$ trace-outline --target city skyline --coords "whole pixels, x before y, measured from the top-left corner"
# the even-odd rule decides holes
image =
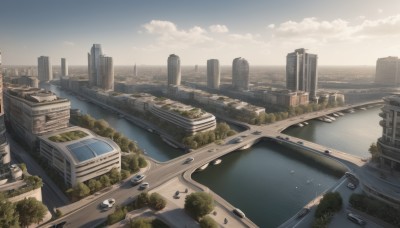
[[[44,0],[20,3],[7,0],[1,3],[4,10],[0,15],[0,20],[8,22],[2,24],[2,35],[0,43],[5,58],[3,65],[35,65],[36,56],[50,56],[54,61],[63,57],[68,59],[69,65],[85,65],[87,46],[98,42],[107,47],[106,53],[114,57],[114,65],[131,65],[135,62],[139,65],[165,65],[165,58],[173,52],[181,57],[182,65],[205,65],[207,59],[214,58],[219,59],[221,65],[229,65],[233,58],[240,56],[245,58],[254,65],[285,65],[285,54],[299,47],[307,48],[313,53],[318,53],[321,65],[374,65],[377,58],[385,56],[399,56],[399,46],[396,42],[400,35],[400,7],[395,0],[390,0],[384,5],[374,1],[353,1],[349,3],[343,0],[332,2],[320,2],[311,0],[294,3],[287,1],[275,2],[255,1],[250,4],[242,1],[218,2],[205,1],[192,3],[177,0],[175,5],[169,2],[157,1],[136,3],[122,0],[117,4],[105,1],[86,1],[82,3],[77,1],[55,2]],[[364,54],[367,46],[369,55]],[[14,12],[19,12],[17,18]]]

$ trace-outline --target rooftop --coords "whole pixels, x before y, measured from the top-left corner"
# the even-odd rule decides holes
[[[50,136],[48,139],[54,142],[67,142],[79,139],[88,136],[88,134],[80,130],[73,130],[75,131],[70,131],[66,132],[56,135]]]

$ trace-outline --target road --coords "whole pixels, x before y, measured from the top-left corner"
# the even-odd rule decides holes
[[[176,177],[182,176],[186,177],[186,181],[191,182],[190,174],[197,168],[209,162],[226,154],[246,146],[252,145],[261,140],[268,139],[278,140],[277,136],[287,137],[279,132],[291,125],[334,112],[353,107],[354,106],[348,106],[344,108],[342,107],[302,115],[268,125],[258,126],[249,125],[249,129],[227,139],[221,145],[211,144],[187,154],[163,163],[156,163],[147,173],[146,181],[150,183],[150,189],[159,186]],[[94,200],[79,210],[71,213],[57,221],[68,221],[68,227],[91,227],[104,221],[111,211],[102,212],[98,207],[101,202],[108,198],[115,198],[118,204],[125,204],[131,201],[140,191],[135,187],[131,187],[129,182],[125,182],[121,186],[110,191],[100,198]],[[292,139],[280,141],[296,146],[306,148],[315,153],[319,153],[323,156],[327,156],[332,159],[339,161],[351,170],[357,169],[365,164],[360,158],[340,151],[334,150],[328,155],[324,154],[325,147],[311,142],[303,141],[303,146],[297,143],[298,139],[291,137]],[[256,225],[247,219],[244,219],[244,226],[256,227]],[[194,161],[189,164],[184,163],[188,157],[193,157]],[[226,202],[224,204],[227,210],[232,210],[233,206]],[[241,142],[236,142],[236,138],[242,138]],[[81,213],[82,210],[91,212],[89,213]]]

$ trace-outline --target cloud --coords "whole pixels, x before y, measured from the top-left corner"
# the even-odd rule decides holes
[[[350,40],[357,41],[372,38],[392,36],[400,36],[400,13],[399,15],[389,16],[388,17],[374,20],[368,20],[363,17],[358,18],[362,20],[357,23],[359,24],[352,25],[348,22],[339,18],[331,21],[320,20],[314,17],[305,18],[300,21],[287,21],[275,26],[273,36],[279,38],[290,40],[301,40],[305,41],[307,40],[313,42],[317,41],[321,42]]]
[[[271,29],[275,28],[275,24],[269,24],[267,27]]]
[[[63,45],[66,46],[70,47],[75,46],[75,43],[70,41],[65,41],[64,40]]]
[[[217,25],[213,25],[209,26],[210,31],[214,33],[227,33],[229,31],[226,25],[222,25],[216,24]]]
[[[378,11],[377,9],[378,13],[383,13],[383,9],[378,9]]]
[[[202,28],[198,26],[195,26],[187,30],[182,29],[178,29],[178,27],[173,23],[169,21],[153,20],[147,23],[142,26],[148,34],[157,35],[159,44],[174,46],[175,45],[183,45],[187,44],[191,45],[204,43],[213,39],[207,35],[207,31]]]

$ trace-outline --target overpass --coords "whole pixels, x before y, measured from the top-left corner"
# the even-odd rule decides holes
[[[150,183],[152,189],[162,185],[172,179],[178,177],[182,177],[187,184],[193,186],[198,189],[211,193],[214,197],[216,203],[227,211],[232,212],[234,207],[218,195],[206,187],[196,182],[191,179],[191,174],[198,168],[209,162],[234,151],[250,147],[262,140],[272,140],[290,147],[307,151],[314,156],[319,156],[327,159],[336,161],[348,170],[356,170],[365,164],[366,160],[356,156],[337,150],[333,150],[328,154],[325,153],[326,147],[321,145],[296,138],[287,136],[280,132],[292,125],[332,113],[352,108],[374,104],[383,101],[373,101],[360,104],[350,105],[343,107],[339,107],[311,113],[304,114],[271,124],[258,126],[252,125],[246,125],[248,129],[224,140],[222,144],[210,144],[174,159],[166,162],[159,162],[152,160],[152,167],[147,173],[146,181]],[[67,206],[59,209],[63,211],[65,216],[52,222],[51,224],[66,220],[71,227],[92,227],[106,220],[107,215],[111,212],[99,212],[98,205],[106,198],[114,198],[120,203],[125,204],[133,200],[133,197],[141,192],[136,189],[130,188],[130,184],[128,180],[119,186],[115,187],[100,198],[92,197],[84,202],[74,203],[79,206]],[[241,219],[231,213],[232,217],[230,219],[238,220],[244,227],[256,227],[258,226],[247,218]],[[186,163],[186,158],[193,157],[194,161],[189,164]],[[91,211],[90,214],[80,212],[84,207],[86,211]],[[302,140],[302,144],[297,142]]]

